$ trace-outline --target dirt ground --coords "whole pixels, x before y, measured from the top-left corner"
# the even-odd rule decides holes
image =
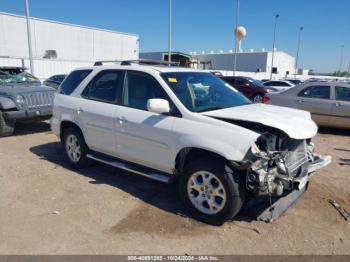
[[[300,201],[284,215],[272,223],[267,223],[242,219],[226,223],[219,228],[200,223],[183,215],[184,211],[177,195],[176,187],[172,185],[165,185],[100,164],[77,172],[68,167],[57,139],[51,132],[47,123],[19,126],[15,136],[0,139],[0,254],[201,254],[350,254],[350,221],[346,222],[334,208],[328,203],[328,199],[335,199],[350,212],[350,132],[323,129],[314,140],[318,153],[333,155],[333,163],[312,177],[309,189]]]

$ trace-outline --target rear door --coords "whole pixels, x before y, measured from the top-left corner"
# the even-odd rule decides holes
[[[334,101],[331,100],[331,86],[321,86],[323,85],[318,86],[310,86],[306,87],[297,94],[296,101],[299,109],[305,110],[311,112],[313,120],[319,125],[324,126],[328,126],[330,122],[330,116],[332,113],[332,105]]]
[[[335,98],[334,102],[332,106],[332,116],[330,120],[330,124],[337,127],[344,128],[350,128],[350,87],[346,86],[336,85],[334,89],[335,91]]]
[[[116,155],[116,138],[115,134],[116,128],[117,104],[116,106],[118,92],[122,86],[124,71],[120,70],[102,70],[94,77],[81,94],[81,98],[76,100],[74,112],[78,123],[85,130],[84,134],[87,143],[90,148],[98,152],[114,156]]]

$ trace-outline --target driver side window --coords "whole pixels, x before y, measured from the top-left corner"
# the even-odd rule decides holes
[[[299,93],[298,96],[303,97],[310,98],[329,99],[330,99],[330,86],[312,86],[306,88]]]
[[[140,72],[132,71],[128,71],[125,81],[122,96],[122,105],[133,108],[147,111],[147,103],[149,99],[158,98],[168,100],[171,105],[170,100],[167,95],[162,86],[151,76],[147,74]]]

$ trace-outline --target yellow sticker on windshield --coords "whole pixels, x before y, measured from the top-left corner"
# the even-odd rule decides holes
[[[175,78],[173,78],[169,77],[168,80],[168,82],[173,83],[177,83],[177,79]]]

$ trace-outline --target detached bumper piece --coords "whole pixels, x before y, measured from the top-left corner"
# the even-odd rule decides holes
[[[253,199],[248,202],[246,207],[245,214],[246,215],[259,221],[270,222],[274,221],[282,215],[291,207],[295,204],[298,200],[306,191],[308,187],[308,182],[303,189],[299,190],[293,190],[292,192],[285,196],[277,198],[271,198],[272,204],[270,204],[269,199]]]
[[[300,181],[300,187],[292,191],[288,194],[281,197],[272,197],[271,200],[267,197],[263,198],[254,198],[248,201],[244,213],[250,217],[260,221],[271,222],[275,220],[285,213],[288,209],[294,205],[303,194],[307,191],[309,183],[308,178],[313,175],[314,175],[317,170],[326,166],[331,163],[331,156],[326,156],[314,155],[314,161],[309,163],[308,174],[305,178]]]
[[[330,164],[332,159],[331,156],[327,155],[326,156],[318,155],[315,154],[313,158],[313,162],[310,162],[309,164],[308,173],[309,171],[309,176],[311,176],[315,173],[314,172]]]

